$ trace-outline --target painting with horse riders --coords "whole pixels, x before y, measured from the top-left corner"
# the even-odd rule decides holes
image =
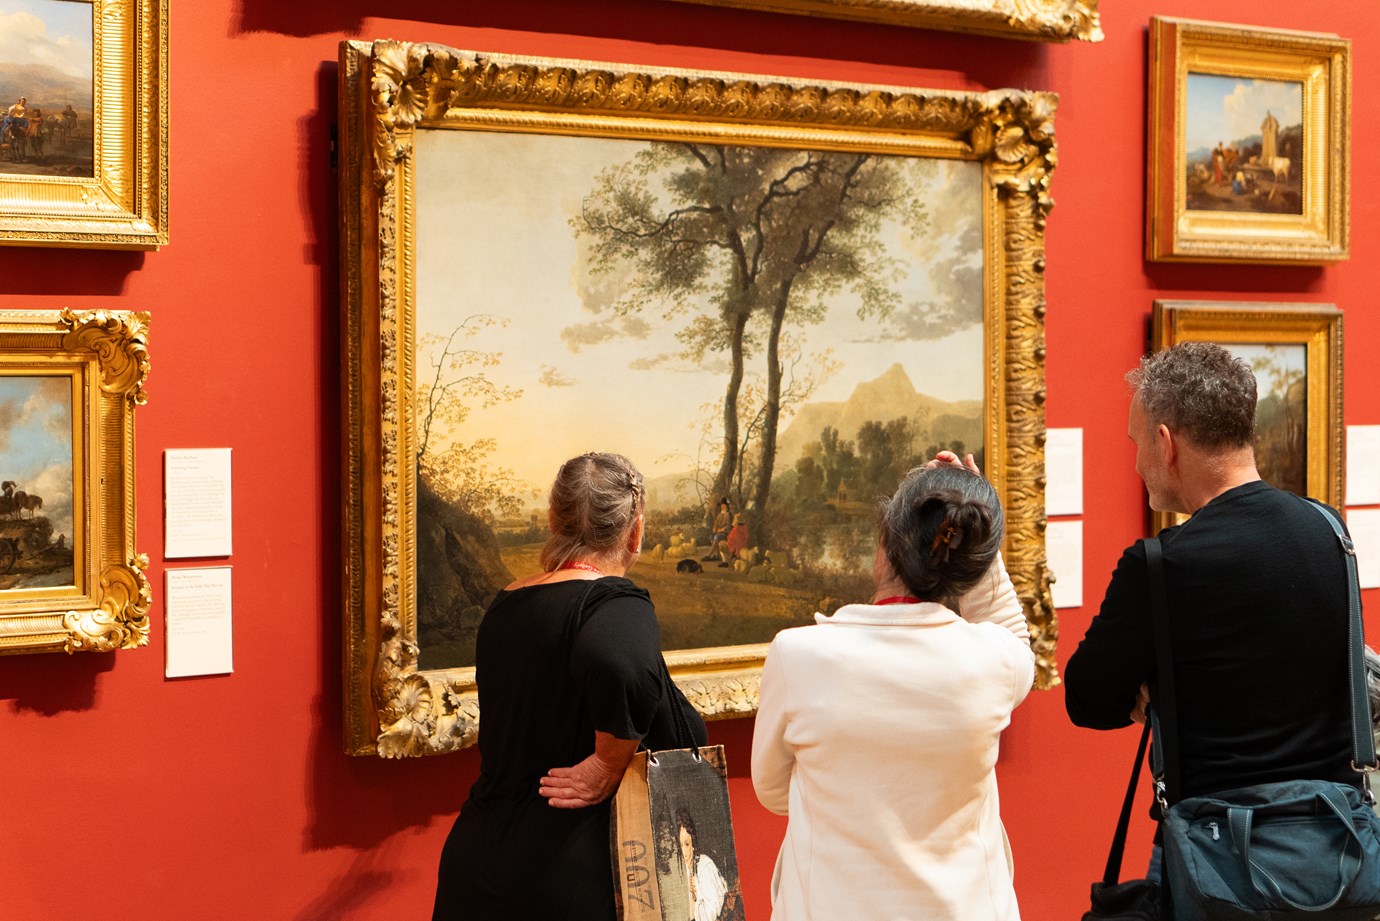
[[[70,375],[0,375],[0,569],[0,590],[74,585],[74,501],[73,384]]]
[[[0,0],[0,173],[89,178],[94,175],[94,121],[93,4],[82,0]]]

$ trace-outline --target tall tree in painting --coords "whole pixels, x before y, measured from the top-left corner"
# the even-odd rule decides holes
[[[595,274],[631,269],[612,309],[623,315],[652,309],[686,321],[677,334],[687,359],[700,363],[713,353],[727,357],[728,375],[722,404],[723,450],[709,495],[725,495],[744,463],[740,405],[747,361],[761,352],[766,370],[760,413],[753,433],[757,443],[749,514],[759,525],[769,502],[783,398],[783,334],[789,324],[809,325],[824,318],[829,301],[845,289],[852,293],[859,317],[887,315],[900,305],[896,284],[905,268],[887,252],[882,229],[895,222],[918,230],[926,221],[924,205],[908,192],[903,159],[859,153],[687,144],[655,143],[639,151],[629,161],[601,172],[573,227],[589,239]]]

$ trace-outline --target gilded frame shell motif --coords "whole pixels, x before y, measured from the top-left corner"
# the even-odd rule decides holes
[[[429,44],[342,42],[340,55],[342,260],[343,514],[344,745],[348,754],[402,757],[453,751],[475,743],[478,714],[473,668],[420,669],[417,633],[418,499],[418,404],[415,145],[423,132],[466,131],[703,142],[883,153],[978,163],[981,169],[974,196],[982,251],[982,372],[986,414],[979,423],[986,448],[986,470],[1004,499],[1007,515],[1006,563],[1030,619],[1040,687],[1057,685],[1055,619],[1044,555],[1044,235],[1055,156],[1053,94],[1010,90],[979,94],[793,81],[782,78],[639,68],[592,62],[520,58]],[[666,651],[673,677],[709,719],[754,714],[765,644]]]
[[[1025,39],[1062,42],[1072,40],[1095,42],[1103,39],[1097,0],[687,0],[696,3],[874,22]]]
[[[1146,254],[1150,261],[1297,264],[1329,264],[1349,258],[1349,193],[1351,86],[1350,40],[1330,34],[1267,29],[1155,16],[1150,27],[1150,50]]]
[[[79,0],[91,8],[92,94],[89,113],[72,109],[73,129],[93,150],[89,176],[82,169],[71,175],[40,172],[0,172],[0,244],[103,249],[155,249],[168,243],[168,0]],[[0,115],[15,101],[4,99]]]
[[[109,310],[63,311],[0,311],[0,397],[8,406],[9,431],[0,512],[0,653],[111,651],[147,645],[151,596],[146,557],[135,549],[134,409],[146,401],[145,384],[149,370],[148,313]]]
[[[1257,461],[1262,477],[1274,485],[1317,499],[1340,509],[1345,497],[1345,428],[1343,418],[1343,313],[1331,304],[1200,301],[1156,301],[1153,307],[1151,349],[1156,352],[1182,342],[1216,342],[1250,360],[1257,374],[1260,408],[1257,412]],[[1186,520],[1186,516],[1152,510],[1152,533]]]

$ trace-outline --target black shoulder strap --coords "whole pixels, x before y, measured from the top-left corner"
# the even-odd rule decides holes
[[[1158,682],[1154,705],[1154,761],[1159,767],[1157,788],[1162,808],[1179,799],[1179,750],[1177,734],[1177,702],[1173,671],[1172,645],[1169,623],[1162,545],[1158,537],[1144,539],[1147,562]]]
[[[1327,522],[1340,543],[1348,578],[1349,627],[1348,632],[1348,663],[1353,743],[1353,768],[1360,771],[1364,768],[1374,769],[1377,765],[1373,734],[1371,728],[1371,714],[1365,679],[1364,662],[1364,630],[1361,612],[1358,571],[1354,545],[1341,524],[1329,508],[1319,501],[1309,498],[1308,502]]]
[[[1103,881],[1106,886],[1114,886],[1118,883],[1126,838],[1136,790],[1139,783],[1142,763],[1145,759],[1147,743],[1150,733],[1150,722],[1147,718],[1138,746],[1127,790],[1125,795],[1105,869]]]

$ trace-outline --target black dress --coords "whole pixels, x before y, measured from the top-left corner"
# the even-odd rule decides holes
[[[481,718],[479,742],[482,769],[446,841],[441,857],[433,921],[509,921],[526,918],[612,921],[615,917],[609,835],[609,802],[582,809],[555,809],[538,793],[539,780],[550,768],[572,766],[592,754],[596,729],[623,739],[640,739],[649,750],[680,747],[672,706],[680,706],[697,744],[705,742],[704,724],[673,684],[666,688],[656,615],[646,592],[620,576],[592,580],[572,580],[500,592],[484,616],[477,638],[476,670]]]

